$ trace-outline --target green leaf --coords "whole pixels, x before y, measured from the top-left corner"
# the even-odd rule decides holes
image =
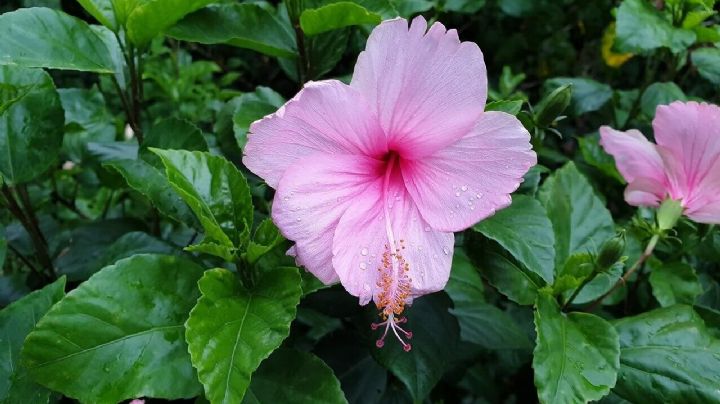
[[[0,66],[0,156],[0,177],[11,185],[30,181],[40,175],[56,162],[63,138],[64,114],[59,96],[49,75],[44,71],[37,69],[27,69],[14,66]]]
[[[450,296],[456,309],[459,306],[469,306],[484,302],[483,282],[480,275],[464,251],[460,248],[456,248],[453,257],[452,268],[449,280],[445,288],[446,293]]]
[[[168,31],[168,36],[181,40],[206,44],[226,44],[249,49],[273,56],[292,58],[296,57],[295,37],[291,27],[282,23],[278,17],[256,4],[247,4],[224,4],[205,8],[189,15]]]
[[[403,327],[407,326],[413,333],[412,343],[413,347],[410,352],[405,352],[399,342],[394,340],[392,335],[388,336],[385,346],[380,349],[374,348],[372,353],[381,365],[388,369],[405,384],[415,402],[422,402],[427,396],[443,375],[452,365],[451,361],[457,354],[459,331],[457,320],[448,312],[451,302],[442,292],[418,298],[406,311],[408,322]]]
[[[563,267],[569,256],[576,253],[593,252],[597,250],[605,240],[613,236],[615,232],[612,217],[602,201],[598,198],[589,182],[577,169],[573,162],[569,162],[546,179],[539,192],[539,199],[546,206],[548,216],[552,223],[555,235],[555,265],[556,271]]]
[[[234,111],[232,119],[234,135],[238,146],[244,147],[247,141],[247,135],[250,125],[255,121],[262,118],[267,115],[273,113],[285,103],[284,98],[279,94],[273,90],[267,87],[257,87],[255,92],[243,94],[234,100]]]
[[[65,278],[63,277],[53,283],[33,292],[0,311],[0,400],[4,403],[33,403],[48,402],[50,391],[30,380],[27,375],[27,370],[19,361],[21,347],[28,334],[47,311],[65,295]]]
[[[114,403],[134,397],[152,397],[170,399],[191,398],[200,392],[183,337],[184,323],[198,296],[196,283],[204,270],[192,262],[178,257],[155,255],[136,255],[103,269],[70,293],[47,313],[28,336],[22,351],[23,362],[32,378],[47,387],[84,402],[103,403]]]
[[[235,166],[223,158],[206,153],[175,150],[149,149],[161,158],[166,170],[167,177],[173,187],[193,211],[205,230],[205,238],[203,244],[207,243],[232,249],[243,245],[247,240],[253,219],[253,208],[249,188],[245,179]]]
[[[535,383],[541,403],[567,403],[586,402],[599,399],[608,394],[616,382],[620,361],[620,349],[617,333],[610,323],[595,315],[584,313],[562,313],[554,298],[544,293],[540,293],[536,305],[535,322],[537,338],[533,359],[533,366],[535,373]]]
[[[599,141],[600,139],[599,134],[595,133],[590,135],[577,138],[583,158],[587,163],[596,168],[604,174],[615,179],[619,182],[624,184],[626,182],[617,169],[614,158],[609,154],[600,146]]]
[[[206,272],[199,283],[202,295],[193,309],[186,324],[186,335],[193,364],[198,370],[198,376],[205,389],[205,394],[211,403],[240,403],[250,383],[250,377],[264,359],[270,355],[289,334],[290,324],[294,318],[301,294],[300,279],[297,269],[279,268],[261,274],[255,285],[249,288],[243,286],[234,274],[224,269],[213,269]]]
[[[641,109],[644,115],[651,119],[654,117],[657,106],[661,105],[665,105],[677,100],[686,101],[687,98],[683,91],[674,82],[658,82],[650,85],[642,94],[640,103]]]
[[[102,255],[118,238],[127,233],[140,230],[140,223],[124,219],[112,219],[110,220],[100,220],[82,225],[71,230],[68,245],[63,245],[63,252],[54,262],[58,274],[66,275],[70,281],[85,280],[104,267],[98,265],[97,261]]]
[[[691,60],[693,65],[697,68],[700,75],[715,85],[720,85],[720,48],[701,48],[694,50],[691,54]]]
[[[485,6],[486,0],[445,0],[444,10],[449,11],[468,14],[472,14],[476,13]]]
[[[473,246],[467,250],[474,262],[491,285],[511,300],[522,305],[528,305],[533,304],[536,298],[538,290],[546,284],[540,276],[526,269],[524,265],[520,263],[508,252],[493,240],[479,240],[470,244]]]
[[[0,48],[0,65],[14,65],[26,67],[38,67],[84,71],[100,73],[114,73],[114,65],[107,47],[101,38],[83,21],[59,11],[47,8],[26,8],[0,15]]]
[[[323,403],[347,403],[339,382],[330,368],[321,360],[312,354],[284,348],[276,351],[266,360],[262,364],[253,375],[251,383],[242,402],[248,404],[275,403],[289,403],[306,404]]]
[[[590,79],[582,78],[576,78],[558,77],[546,81],[544,85],[545,91],[549,92],[564,85],[571,85],[572,90],[571,105],[573,115],[578,116],[585,113],[599,110],[612,98],[613,92],[611,86]]]
[[[652,293],[663,308],[677,304],[693,304],[697,296],[701,295],[703,291],[697,275],[694,270],[690,265],[680,262],[663,264],[658,261],[654,260],[649,262],[651,269],[649,280],[652,287]]]
[[[427,11],[437,6],[437,0],[394,0],[393,3],[394,6],[397,10],[399,15],[404,18],[408,18],[420,13]]]
[[[492,216],[475,225],[473,229],[494,240],[504,248],[529,270],[539,275],[548,283],[552,283],[555,256],[553,226],[543,206],[536,199],[523,195],[515,195],[510,206],[497,212]]]
[[[112,0],[77,0],[83,8],[99,22],[114,31],[117,31],[119,27],[115,15],[114,5]]]
[[[2,269],[6,258],[7,252],[7,241],[4,235],[4,231],[0,233],[0,269]]]
[[[505,112],[512,115],[517,115],[521,111],[524,101],[520,100],[504,100],[500,101],[496,101],[488,103],[485,107],[485,111],[498,111]]]
[[[148,150],[151,148],[175,150],[200,151],[208,151],[208,145],[202,132],[198,127],[185,120],[174,118],[169,118],[156,123],[146,134],[142,146],[139,151],[139,156],[148,163],[159,169],[163,168],[162,162],[158,156]]]
[[[181,251],[177,248],[144,232],[130,232],[121,236],[106,249],[104,249],[96,261],[95,267],[102,268],[113,264],[122,259],[141,254],[151,254],[180,255]]]
[[[379,14],[369,11],[365,8],[353,2],[341,1],[342,2],[333,3],[314,9],[307,9],[303,11],[300,17],[300,25],[305,35],[311,36],[341,28],[358,25],[368,24],[375,25],[379,24],[383,18]]]
[[[616,35],[615,47],[621,52],[644,52],[663,47],[670,48],[673,53],[678,53],[689,47],[696,39],[695,33],[691,30],[674,27],[667,17],[656,9],[651,2],[644,0],[624,0],[617,11]]]
[[[116,135],[116,128],[113,117],[106,107],[104,97],[97,88],[88,89],[73,88],[69,89],[58,89],[59,96],[65,113],[65,135],[63,141],[63,150],[68,158],[76,162],[81,162],[86,155],[86,146],[88,142],[110,142],[114,140]]]
[[[197,222],[189,207],[177,193],[172,188],[168,180],[163,173],[143,160],[134,160],[126,159],[124,160],[115,160],[103,163],[103,166],[116,171],[122,176],[130,187],[137,191],[150,200],[155,207],[165,215],[181,223],[191,225]]]
[[[720,401],[720,375],[717,371],[720,367],[720,341],[713,337],[698,314],[690,306],[676,305],[671,307],[658,309],[632,317],[624,318],[613,323],[620,337],[621,357],[620,377],[613,393],[631,402],[664,402],[707,403]]]
[[[155,0],[149,1],[140,1],[128,16],[127,21],[127,35],[131,42],[138,46],[143,46],[149,43],[153,38],[157,36],[180,20],[186,15],[200,9],[213,2],[213,0]]]
[[[246,257],[247,261],[252,264],[256,262],[262,256],[270,251],[284,241],[284,239],[280,233],[278,228],[274,225],[271,219],[267,218],[262,221],[256,230],[253,239],[249,243],[247,248]]]

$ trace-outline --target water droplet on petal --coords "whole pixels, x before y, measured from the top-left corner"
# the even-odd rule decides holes
[[[447,247],[443,247],[443,252],[445,255],[449,255],[449,249]]]
[[[464,192],[468,190],[468,187],[465,185],[464,184],[461,188],[462,191]]]
[[[462,194],[460,192],[456,192],[455,195],[457,197],[458,197]]]
[[[367,268],[367,264],[365,262],[361,262],[359,265],[360,269],[362,270],[366,270]]]
[[[481,199],[483,195],[481,194],[483,193],[478,193],[477,195],[476,193],[476,198],[479,199]]]
[[[290,197],[288,196],[286,196],[282,199],[285,201],[289,201]]]
[[[429,226],[425,226],[424,231],[426,232],[430,232],[431,228]]]
[[[367,248],[363,248],[361,251],[361,255],[366,256],[368,255],[369,251]]]

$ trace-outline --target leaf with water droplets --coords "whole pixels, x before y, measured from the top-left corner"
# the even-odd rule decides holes
[[[207,271],[199,282],[202,295],[193,309],[186,325],[186,335],[193,364],[198,370],[198,376],[205,389],[205,395],[211,403],[240,403],[250,383],[251,376],[263,360],[269,356],[289,334],[290,325],[296,314],[296,308],[302,294],[300,277],[297,268],[278,268],[260,273],[253,286],[245,287],[232,272],[220,268]]]
[[[610,323],[595,315],[584,313],[562,313],[554,297],[543,291],[538,296],[536,304],[535,323],[537,334],[537,339],[533,357],[533,368],[535,372],[535,383],[541,403],[567,403],[586,402],[599,399],[606,395],[615,384],[619,367],[620,350],[617,333]]]
[[[614,391],[617,395],[631,402],[713,403],[720,402],[720,341],[712,335],[702,319],[691,306],[675,305],[619,320],[613,323],[619,334],[621,351],[620,362],[620,376]]]
[[[70,293],[47,313],[28,336],[22,349],[22,359],[31,377],[40,384],[83,402],[112,403],[140,396],[171,399],[196,397],[200,390],[183,335],[185,321],[198,296],[197,282],[204,270],[192,261],[178,257],[158,255],[135,255],[103,269]]]

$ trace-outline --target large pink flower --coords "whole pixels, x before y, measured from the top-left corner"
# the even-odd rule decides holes
[[[443,289],[449,277],[454,245],[453,232],[463,230],[508,205],[525,172],[537,162],[531,147],[529,134],[514,116],[501,112],[483,112],[488,88],[482,51],[473,43],[459,41],[457,32],[435,22],[428,31],[426,21],[420,16],[409,25],[403,18],[383,22],[370,34],[365,51],[360,54],[350,86],[334,80],[307,83],[301,92],[275,113],[252,124],[243,163],[276,190],[272,211],[273,219],[285,237],[296,242],[294,253],[298,262],[327,284],[338,281],[364,305],[374,298],[386,321],[380,324],[398,334],[403,306],[414,297]]]
[[[618,169],[628,183],[625,193],[625,199],[629,204],[637,206],[657,206],[666,198],[680,201],[685,215],[695,221],[705,223],[720,223],[720,107],[704,103],[690,102],[675,102],[669,105],[657,107],[653,128],[657,145],[650,142],[637,130],[621,132],[605,126],[600,128],[601,143],[605,150],[615,157]]]

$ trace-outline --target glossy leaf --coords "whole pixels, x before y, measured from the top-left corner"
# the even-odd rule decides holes
[[[700,316],[689,306],[675,305],[619,320],[614,323],[620,338],[621,353],[620,360],[620,375],[614,393],[630,402],[664,402],[707,403],[720,401],[720,392],[717,388],[720,383],[720,375],[717,371],[720,367],[720,341],[713,337]]]
[[[269,356],[289,334],[290,324],[294,318],[301,294],[300,279],[297,269],[279,268],[260,274],[254,286],[248,288],[242,285],[236,275],[224,269],[214,269],[206,272],[199,283],[202,295],[193,309],[186,325],[186,335],[193,364],[198,370],[198,376],[205,389],[205,394],[211,403],[240,403],[250,384],[250,377],[263,360]]]
[[[369,24],[374,25],[379,24],[382,18],[379,14],[368,11],[367,9],[353,2],[345,1],[333,3],[314,9],[307,9],[303,11],[300,17],[300,25],[305,35],[311,36],[341,28],[357,25]]]
[[[208,151],[208,144],[202,132],[198,127],[187,121],[175,118],[169,118],[159,122],[147,131],[142,146],[139,151],[139,156],[144,160],[159,169],[163,168],[162,162],[158,156],[148,150],[151,148],[175,150],[200,151]]]
[[[595,315],[584,313],[562,313],[554,298],[544,293],[540,293],[536,305],[535,322],[537,338],[533,359],[533,368],[535,372],[535,383],[541,403],[567,403],[586,402],[599,399],[606,395],[615,384],[620,363],[620,349],[617,333],[610,323]]]
[[[473,229],[494,240],[504,248],[528,269],[542,277],[547,283],[552,283],[555,258],[553,226],[543,206],[536,199],[523,195],[515,195],[510,206],[497,212],[492,216],[475,225]]]
[[[318,403],[347,403],[339,382],[329,367],[321,360],[310,353],[283,348],[277,350],[266,360],[261,365],[253,375],[252,380],[243,400],[244,404],[283,403],[313,404]]]
[[[615,232],[612,217],[602,201],[598,198],[589,182],[577,169],[571,161],[558,170],[545,181],[540,190],[539,199],[546,206],[548,216],[552,223],[555,235],[555,263],[556,270],[561,269],[569,256],[576,253],[595,252],[605,240],[613,236]]]
[[[692,52],[691,57],[692,64],[697,68],[700,75],[717,86],[720,85],[720,48],[715,47],[713,48],[701,48]]]
[[[117,31],[118,27],[118,23],[115,14],[115,5],[113,0],[77,0],[83,8],[99,22],[114,31]]]
[[[183,337],[184,323],[199,294],[196,283],[204,270],[192,262],[178,257],[155,255],[137,255],[105,268],[71,292],[44,316],[27,338],[22,352],[23,362],[33,379],[47,387],[84,402],[115,403],[125,399],[144,396],[170,399],[191,398],[200,392]]]
[[[257,4],[227,4],[208,7],[189,15],[167,32],[169,36],[181,40],[206,44],[226,44],[254,50],[268,55],[292,58],[296,56],[295,38],[291,28],[283,24],[278,17],[258,5]]]
[[[127,159],[122,160],[115,160],[104,163],[103,166],[114,170],[124,178],[128,186],[137,191],[150,200],[153,205],[162,213],[180,222],[190,224],[195,223],[195,219],[189,207],[183,200],[173,189],[168,180],[162,172],[148,163],[139,159],[135,160]]]
[[[0,35],[3,39],[0,43],[0,65],[16,65],[26,67],[38,67],[106,73],[114,73],[114,66],[109,51],[102,39],[83,21],[59,11],[47,8],[26,8],[0,15]]]
[[[645,0],[624,0],[617,11],[616,36],[616,47],[623,52],[645,52],[662,47],[666,47],[677,53],[689,47],[697,38],[693,31],[676,27],[657,10],[652,3]]]
[[[450,366],[456,352],[458,342],[459,332],[457,321],[448,311],[450,304],[449,300],[442,292],[416,299],[412,306],[406,309],[408,321],[403,327],[407,326],[413,333],[411,352],[404,352],[402,346],[390,336],[383,349],[376,349],[372,351],[375,358],[405,384],[415,402],[422,402]]]
[[[540,276],[528,270],[509,253],[494,241],[488,240],[479,240],[472,243],[473,247],[468,250],[474,262],[491,285],[511,300],[522,305],[532,305],[536,298],[538,289],[542,288],[545,284]]]
[[[247,141],[247,133],[251,124],[255,121],[273,113],[285,103],[284,98],[279,94],[273,90],[267,87],[258,87],[254,92],[244,94],[234,100],[234,112],[232,116],[233,129],[236,142],[240,147],[244,147]]]
[[[653,294],[662,307],[667,307],[676,304],[693,304],[697,296],[701,295],[703,290],[695,270],[689,265],[681,262],[669,263],[664,264],[656,261],[651,261],[651,271],[649,279],[652,289]]]
[[[26,368],[19,361],[21,348],[28,334],[47,311],[65,295],[65,279],[64,277],[39,290],[33,292],[0,311],[0,400],[4,403],[33,403],[48,402],[50,391],[34,382],[28,377]]]
[[[655,116],[655,111],[658,105],[665,105],[677,100],[686,101],[687,97],[679,87],[673,82],[652,83],[643,93],[640,102],[641,109],[644,115],[651,119]]]
[[[485,111],[499,111],[508,113],[512,115],[517,115],[521,110],[524,102],[521,100],[505,100],[501,101],[496,101],[488,103],[485,107]]]
[[[153,0],[151,1],[139,1],[136,6],[128,16],[127,21],[127,34],[131,42],[138,46],[142,46],[148,44],[153,38],[157,36],[180,20],[186,15],[203,7],[213,2],[213,0]]]
[[[40,175],[56,162],[63,138],[64,114],[59,96],[49,75],[40,69],[27,69],[14,66],[0,66],[0,140],[0,153],[3,157],[0,161],[0,176],[11,185],[30,181]]]
[[[81,162],[87,153],[86,146],[88,142],[109,142],[114,140],[116,135],[116,128],[113,117],[106,107],[104,97],[97,88],[89,89],[72,88],[70,89],[59,89],[58,91],[65,114],[65,135],[63,141],[63,150],[72,161]]]
[[[544,85],[547,92],[549,92],[564,85],[570,85],[572,89],[571,106],[573,115],[577,116],[586,113],[598,110],[604,106],[611,98],[613,94],[612,89],[609,85],[598,82],[594,80],[583,78],[572,78],[560,77],[547,80]]]
[[[253,208],[249,189],[246,180],[234,165],[221,157],[211,155],[207,153],[172,150],[150,149],[161,158],[166,169],[167,177],[173,187],[193,211],[205,230],[205,243],[232,249],[245,243],[253,220]]]

